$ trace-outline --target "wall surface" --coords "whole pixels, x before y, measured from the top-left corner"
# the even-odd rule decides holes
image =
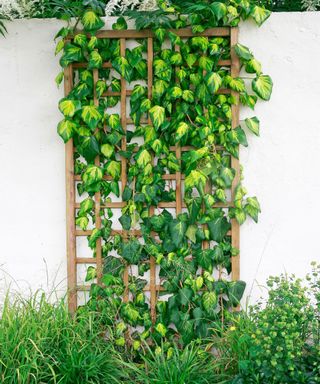
[[[251,195],[257,195],[263,208],[258,225],[249,221],[241,227],[241,276],[248,284],[247,293],[253,300],[266,292],[264,286],[267,275],[285,272],[303,275],[308,271],[311,260],[320,260],[318,240],[319,232],[318,218],[320,214],[320,181],[319,175],[320,155],[320,116],[318,112],[320,103],[320,78],[317,74],[320,60],[320,13],[274,13],[261,29],[250,23],[243,24],[240,33],[240,42],[250,47],[258,60],[262,62],[264,72],[270,74],[274,81],[274,91],[270,103],[260,102],[255,111],[261,122],[261,138],[249,136],[249,148],[241,151],[241,160],[244,167],[245,184]],[[1,238],[0,261],[0,299],[8,285],[22,292],[39,288],[50,290],[55,287],[63,294],[66,282],[64,145],[56,133],[56,126],[61,117],[57,109],[57,103],[63,92],[57,89],[54,79],[59,70],[58,60],[54,56],[53,36],[62,24],[54,20],[46,21],[32,20],[28,21],[16,21],[8,25],[9,35],[4,39],[0,39],[0,191],[1,211],[0,230]],[[252,111],[242,110],[242,118],[253,115]]]

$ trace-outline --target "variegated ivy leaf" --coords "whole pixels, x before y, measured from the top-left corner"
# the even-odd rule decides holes
[[[209,43],[208,38],[203,36],[192,37],[191,42],[192,46],[196,47],[202,50],[202,51],[206,51],[208,47]]]
[[[146,94],[147,90],[147,88],[141,85],[135,85],[131,95],[130,101],[134,102],[139,99]]]
[[[81,47],[85,47],[87,43],[87,36],[85,34],[79,33],[75,35],[73,40],[75,44],[79,45]]]
[[[172,71],[172,67],[162,59],[157,59],[153,61],[154,71],[154,75],[158,77],[160,79],[166,81],[170,81],[171,79]]]
[[[76,225],[80,227],[82,230],[86,230],[89,223],[89,219],[85,216],[81,216],[76,218]]]
[[[186,232],[186,237],[195,244],[196,242],[196,234],[198,227],[196,225],[192,224],[193,225],[189,225]]]
[[[234,213],[236,219],[240,225],[244,223],[246,219],[246,213],[243,209],[239,208],[235,208]]]
[[[128,26],[124,17],[119,17],[116,22],[116,23],[113,24],[112,27],[113,30],[125,30],[129,27]]]
[[[98,38],[96,36],[92,36],[90,39],[90,40],[87,46],[89,50],[93,50],[98,44]]]
[[[127,319],[130,324],[135,325],[140,318],[140,315],[137,309],[134,308],[133,304],[129,303],[127,303],[122,306],[122,312],[123,316]]]
[[[224,78],[225,83],[233,90],[237,92],[244,92],[245,90],[245,85],[244,80],[238,77],[234,78],[228,75]]]
[[[199,60],[199,67],[208,72],[211,71],[214,63],[212,59],[211,59],[207,56],[201,56]]]
[[[150,116],[153,124],[156,129],[159,129],[162,124],[164,123],[165,117],[165,109],[162,107],[158,105],[154,105],[149,111]]]
[[[57,129],[58,133],[65,143],[69,141],[70,137],[71,139],[73,135],[77,128],[77,125],[73,122],[69,120],[65,119],[60,122],[59,123]]]
[[[155,327],[156,331],[163,337],[165,337],[166,333],[167,333],[167,329],[164,324],[160,323],[158,323]]]
[[[235,145],[240,144],[244,146],[248,146],[246,135],[242,128],[240,126],[234,129],[233,129],[227,133],[227,137],[230,142]]]
[[[97,240],[101,237],[101,230],[97,228],[94,228],[89,238],[88,237],[88,242],[89,246],[91,249],[95,249]]]
[[[198,170],[192,170],[189,175],[186,176],[185,181],[185,186],[186,190],[193,189],[191,188],[202,186],[203,188],[206,182],[206,177],[203,172],[202,172]]]
[[[184,122],[180,122],[178,125],[176,132],[176,134],[175,141],[178,142],[183,138],[187,136],[189,130],[189,126],[188,124]]]
[[[156,80],[153,85],[152,92],[154,98],[160,98],[165,92],[168,87],[168,83],[163,80]]]
[[[248,61],[252,59],[253,57],[253,56],[250,51],[248,47],[245,46],[238,43],[234,47],[234,49],[239,58],[245,61]]]
[[[62,83],[64,76],[64,72],[62,71],[60,72],[58,72],[60,73],[56,76],[55,81],[58,87],[60,87],[58,86]]]
[[[186,58],[186,62],[189,68],[193,68],[191,67],[196,63],[197,59],[198,59],[196,54],[192,53],[188,54]]]
[[[168,36],[173,46],[174,45],[180,45],[181,43],[181,38],[176,34],[171,31],[169,31],[168,34]]]
[[[105,81],[103,80],[98,80],[96,84],[96,92],[98,97],[101,97],[104,92],[106,91],[107,87],[107,85]]]
[[[85,198],[80,204],[79,216],[82,216],[90,212],[94,207],[94,201],[90,198]]]
[[[258,216],[261,211],[260,205],[256,197],[252,197],[251,199],[250,197],[246,199],[246,204],[244,207],[244,211],[256,222],[258,222]]]
[[[56,55],[63,50],[64,46],[65,45],[64,40],[61,40],[57,43],[55,51],[55,55]]]
[[[166,29],[162,28],[157,28],[154,32],[154,33],[156,37],[159,41],[162,44],[165,38],[167,31],[166,33]]]
[[[106,143],[101,146],[101,152],[106,158],[110,158],[113,155],[114,151],[114,146],[113,148],[110,144]]]
[[[144,137],[145,143],[151,142],[151,141],[155,140],[157,136],[156,133],[156,132],[153,126],[148,125],[144,127]]]
[[[151,107],[151,101],[149,99],[145,98],[146,99],[143,99],[140,105],[140,108],[141,112],[148,112]]]
[[[182,91],[180,87],[176,86],[173,87],[169,89],[168,93],[172,99],[174,99],[178,98],[182,96]]]
[[[111,177],[117,180],[118,178],[119,180],[121,170],[121,166],[120,162],[118,162],[114,160],[113,160],[109,162],[108,162],[106,166],[106,170],[107,174],[111,175]]]
[[[101,68],[102,64],[102,58],[98,52],[96,51],[92,51],[89,56],[89,61],[88,68],[91,69],[97,68]]]
[[[246,118],[245,121],[246,125],[250,131],[254,133],[255,135],[259,136],[259,123],[260,125],[259,119],[255,116],[251,118]]]
[[[71,64],[69,63],[82,61],[84,59],[83,55],[82,50],[80,47],[75,45],[71,43],[67,43],[64,48],[64,52],[60,60],[61,67],[65,67]]]
[[[195,102],[194,101],[194,95],[193,91],[189,90],[184,90],[182,94],[183,101],[184,100],[188,102],[191,103]]]
[[[86,283],[88,281],[90,281],[96,278],[97,277],[96,268],[92,266],[89,266],[87,270],[86,276],[85,279]]]
[[[93,105],[83,106],[81,116],[84,122],[92,129],[96,128],[99,122],[101,121],[102,117],[96,106]]]
[[[176,52],[171,56],[170,60],[171,64],[176,65],[181,65],[182,63],[182,57],[180,52]]]
[[[255,93],[262,99],[267,101],[270,99],[272,91],[273,85],[273,83],[271,77],[267,75],[258,75],[252,82],[252,88]]]
[[[154,141],[151,146],[153,150],[156,154],[157,155],[159,155],[161,153],[163,146],[162,147],[162,142],[158,139],[154,140]]]
[[[66,117],[73,117],[76,112],[81,109],[81,102],[78,100],[77,100],[64,99],[59,102],[59,109],[63,114]]]
[[[129,63],[127,59],[124,57],[117,57],[112,60],[112,65],[115,70],[123,77],[129,82],[131,82],[132,76],[132,68]]]
[[[171,238],[172,241],[177,248],[181,246],[184,239],[187,228],[187,224],[184,222],[177,220],[179,219],[175,219],[170,222],[169,226],[169,230]]]
[[[82,17],[81,20],[83,26],[86,31],[95,31],[100,29],[104,26],[104,22],[103,21],[94,11],[90,10],[89,10],[85,12]]]
[[[207,86],[210,91],[210,92],[215,93],[218,91],[222,84],[222,79],[220,75],[218,73],[212,72],[213,73],[208,73],[205,77],[205,81]]]
[[[250,12],[251,17],[254,19],[258,26],[261,26],[268,18],[271,14],[270,10],[257,6],[253,6],[253,7]]]
[[[249,73],[256,73],[258,75],[262,74],[261,73],[261,63],[257,60],[254,58],[252,58],[246,63],[245,68],[246,72]]]
[[[137,158],[137,164],[142,168],[146,167],[151,161],[151,156],[149,152],[145,149],[141,151]]]
[[[218,21],[223,18],[223,17],[227,15],[227,8],[225,4],[221,2],[213,2],[210,6],[210,7],[214,13]]]
[[[97,166],[93,165],[88,165],[86,169],[82,175],[82,179],[85,184],[90,185],[97,182],[101,181],[103,177],[103,172],[101,168]]]
[[[111,128],[116,130],[121,127],[120,121],[120,117],[119,114],[110,114],[107,120],[108,124]]]

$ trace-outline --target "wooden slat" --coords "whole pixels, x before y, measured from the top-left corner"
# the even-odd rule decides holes
[[[98,31],[96,35],[99,38],[120,38],[127,39],[146,38],[150,38],[154,37],[154,33],[150,30],[143,30],[139,31],[135,30],[132,30],[118,30]],[[181,37],[205,36],[209,37],[216,36],[230,36],[230,27],[218,27],[216,28],[211,28],[202,33],[194,34],[190,28],[186,28],[175,30],[169,30],[172,32]]]
[[[238,57],[235,52],[234,47],[238,41],[238,28],[231,28],[231,37],[230,41],[231,49],[231,58],[232,62],[231,69],[231,77],[238,77],[240,70],[240,62]],[[231,161],[231,166],[236,172],[235,177],[232,184],[232,201],[234,201],[235,194],[235,190],[240,181],[240,167],[239,160],[232,156]],[[240,250],[240,228],[238,223],[236,219],[232,219],[231,222],[232,242],[232,246]],[[231,109],[232,113],[232,128],[236,128],[239,124],[239,93],[232,91],[232,95],[234,96],[238,103],[232,105]],[[232,280],[239,280],[240,276],[240,255],[232,256]]]
[[[150,305],[151,317],[153,324],[156,322],[156,303],[157,299],[156,282],[156,263],[155,259],[152,255],[150,258],[150,283],[149,281],[150,287]],[[153,73],[153,39],[149,36],[147,44],[147,56],[148,78],[147,84],[148,90],[148,97],[150,101],[152,98]],[[154,215],[154,207],[150,207],[149,212],[150,216]],[[148,115],[148,124],[152,123],[150,115]],[[154,159],[151,160],[154,161]]]
[[[126,80],[121,76],[121,124],[125,133],[127,129],[127,122],[126,101],[127,95],[126,84]],[[121,194],[122,194],[127,182],[127,162],[126,160],[122,155],[121,160]],[[124,274],[123,281],[124,279],[125,290],[123,298],[124,302],[127,302],[129,298],[129,293],[128,289],[129,281],[129,269],[127,265],[124,270]],[[120,40],[120,56],[125,57],[126,44],[126,40],[122,37]],[[126,152],[127,146],[126,135],[124,135],[121,141],[121,150]],[[124,239],[126,236],[126,232],[124,232]]]
[[[66,213],[67,247],[67,263],[68,285],[68,307],[70,312],[74,313],[77,307],[77,299],[76,286],[77,282],[76,259],[76,232],[74,212],[75,196],[74,171],[74,161],[73,140],[70,138],[65,147],[65,157],[66,179]],[[72,68],[70,65],[64,69],[64,92],[66,97],[70,93],[73,87],[73,73]]]
[[[103,272],[102,255],[102,242],[100,236],[96,242],[96,263],[97,283],[100,284],[101,282]],[[101,227],[101,218],[100,213],[101,195],[100,191],[95,193],[95,227],[99,230]],[[99,79],[99,74],[98,69],[94,69],[93,72],[94,94],[94,105],[99,107],[99,101],[97,95],[96,88],[96,84]],[[100,167],[100,158],[98,155],[95,159],[95,165]]]

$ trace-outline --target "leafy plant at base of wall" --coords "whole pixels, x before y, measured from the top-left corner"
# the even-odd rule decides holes
[[[185,345],[194,339],[208,337],[216,323],[224,319],[231,308],[239,304],[246,284],[242,281],[232,282],[227,279],[231,269],[231,258],[239,252],[231,246],[229,231],[232,217],[242,224],[249,215],[257,222],[260,206],[256,197],[246,197],[247,192],[240,182],[237,186],[232,208],[226,209],[212,206],[226,203],[236,173],[231,164],[231,156],[238,157],[238,145],[248,146],[245,129],[259,136],[259,121],[257,117],[248,118],[236,128],[231,128],[232,106],[238,102],[232,91],[239,94],[240,103],[253,109],[258,98],[269,100],[272,89],[272,79],[261,72],[261,66],[247,47],[238,44],[233,48],[240,58],[243,67],[252,77],[251,84],[253,93],[241,77],[233,78],[228,68],[219,66],[219,60],[230,60],[230,40],[225,37],[205,37],[196,35],[209,27],[235,24],[250,16],[260,25],[269,15],[268,11],[245,2],[215,3],[203,3],[203,9],[199,14],[199,4],[186,16],[180,14],[178,9],[161,4],[161,10],[145,13],[130,13],[139,28],[150,27],[154,30],[153,90],[149,99],[146,86],[139,82],[147,79],[146,39],[138,40],[135,48],[127,49],[123,58],[120,54],[120,45],[117,39],[96,38],[95,33],[104,26],[96,10],[87,8],[76,24],[82,23],[84,30],[80,31],[70,27],[59,30],[56,53],[63,52],[60,61],[62,68],[77,62],[88,62],[88,69],[79,69],[72,92],[59,102],[59,108],[64,117],[58,126],[58,132],[65,142],[73,137],[75,148],[75,172],[82,177],[77,189],[80,195],[86,194],[77,215],[76,224],[85,231],[90,222],[95,223],[94,194],[100,191],[103,204],[109,202],[112,194],[126,202],[119,221],[127,234],[126,238],[111,234],[113,212],[109,209],[100,210],[102,228],[94,228],[87,240],[94,253],[97,240],[101,238],[104,267],[101,285],[91,284],[90,304],[95,309],[101,308],[101,303],[116,312],[116,344],[123,349],[126,338],[134,355],[147,352],[146,343],[160,345],[166,352],[175,343]],[[129,82],[136,81],[130,98],[131,116],[135,129],[124,132],[119,115],[108,109],[116,107],[120,97],[106,95],[106,91],[121,92],[121,81],[109,68],[102,68],[102,62],[111,62],[114,70]],[[153,325],[145,289],[150,257],[154,257],[158,266],[161,283],[170,296],[168,300],[158,300],[156,308],[157,316]],[[185,187],[184,202],[187,208],[175,217],[167,210],[157,210],[153,215],[149,208],[158,206],[159,202],[172,202],[176,200],[174,184],[165,182],[163,174],[185,173]],[[127,159],[127,184],[120,193],[121,163],[118,154]],[[193,147],[184,153],[180,163],[169,147],[177,145]],[[190,26],[195,36],[182,40],[173,30]],[[121,300],[125,292],[123,277],[125,267],[129,267],[128,303]],[[96,88],[99,105],[93,103],[93,69],[99,70]],[[112,29],[127,29],[125,18],[119,18]],[[96,278],[96,268],[88,267],[86,282]],[[143,243],[139,241],[132,230],[141,228]],[[121,141],[124,136],[128,142],[126,151],[121,150]],[[209,250],[202,248],[203,240],[211,243]],[[138,136],[145,142],[139,146],[134,142]],[[63,79],[62,71],[57,78],[58,85]],[[151,124],[141,122],[149,115]],[[169,49],[162,46],[165,40],[169,42]],[[95,164],[96,155],[100,156],[99,165]],[[133,264],[139,273],[131,273]],[[218,278],[213,277],[214,270],[218,272]]]

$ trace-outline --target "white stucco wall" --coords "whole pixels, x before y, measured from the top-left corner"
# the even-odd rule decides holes
[[[263,285],[268,275],[287,271],[302,275],[308,271],[311,260],[320,260],[318,218],[320,214],[320,179],[318,175],[320,162],[320,79],[317,75],[320,58],[320,13],[279,13],[273,15],[260,29],[250,23],[243,24],[240,33],[240,42],[249,46],[263,65],[264,72],[270,74],[274,81],[274,91],[270,103],[260,102],[255,111],[261,122],[261,138],[249,136],[249,148],[242,150],[241,159],[244,169],[245,183],[251,195],[257,195],[263,208],[258,225],[250,221],[241,227],[241,276],[248,284],[247,293],[256,299],[264,290],[258,286]],[[61,116],[57,109],[57,103],[63,92],[58,90],[53,80],[59,69],[58,60],[53,56],[54,48],[53,38],[61,23],[54,20],[47,21],[33,20],[9,23],[7,39],[0,39],[0,196],[1,207],[0,232],[0,297],[9,283],[17,290],[58,287],[63,293],[66,280],[65,229],[64,147],[56,132],[56,126]],[[243,117],[253,112],[242,110]]]

